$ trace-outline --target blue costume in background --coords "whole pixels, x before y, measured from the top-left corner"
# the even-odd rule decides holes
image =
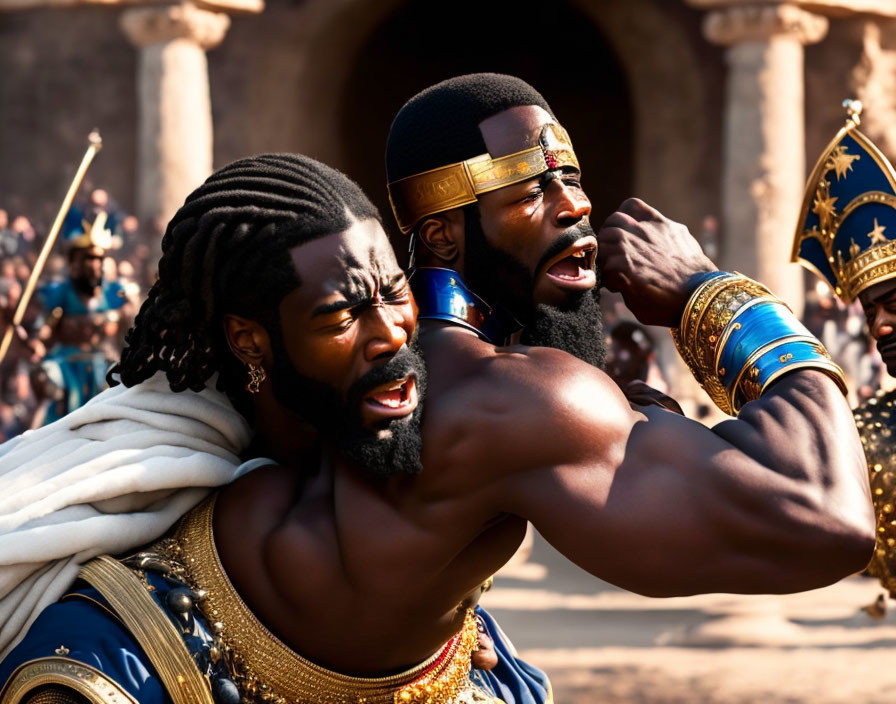
[[[109,355],[105,350],[83,349],[78,346],[60,343],[51,348],[41,365],[51,382],[65,392],[64,404],[53,403],[48,410],[44,424],[49,424],[82,405],[105,388],[105,374],[110,364]],[[48,315],[65,318],[76,316],[90,316],[96,318],[95,324],[102,324],[109,312],[119,310],[127,302],[124,289],[118,282],[103,282],[99,296],[93,300],[97,303],[89,309],[78,295],[71,280],[49,283],[38,292]]]

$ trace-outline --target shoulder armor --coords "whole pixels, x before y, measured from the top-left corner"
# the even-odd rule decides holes
[[[202,675],[174,624],[151,595],[147,585],[129,568],[109,556],[100,556],[83,566],[79,576],[96,589],[107,601],[112,609],[136,639],[152,663],[174,704],[214,704],[209,684]]]
[[[94,668],[75,660],[63,656],[42,658],[26,662],[16,670],[0,694],[0,704],[19,704],[35,689],[49,685],[57,685],[73,690],[93,704],[137,704],[136,700],[116,683]]]

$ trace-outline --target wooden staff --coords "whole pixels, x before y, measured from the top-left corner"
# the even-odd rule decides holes
[[[88,137],[89,146],[75,175],[49,233],[19,301],[12,320],[8,326],[0,343],[0,363],[5,358],[16,330],[21,324],[32,295],[73,200],[88,168],[94,157],[102,147],[102,140],[98,130],[93,130]]]

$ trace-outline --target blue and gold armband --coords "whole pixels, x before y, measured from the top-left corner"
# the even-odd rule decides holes
[[[672,330],[673,341],[696,378],[719,408],[730,415],[735,415],[747,402],[757,399],[780,377],[798,369],[813,368],[828,374],[846,394],[846,386],[842,371],[822,345],[797,319],[787,306],[760,283],[736,273],[713,272],[703,276],[684,309],[680,327]]]

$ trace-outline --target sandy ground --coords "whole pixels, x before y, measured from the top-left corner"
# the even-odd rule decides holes
[[[557,704],[607,703],[668,704],[683,702],[727,703],[891,704],[896,695],[896,607],[882,619],[874,620],[861,608],[872,603],[881,591],[875,580],[855,576],[825,589],[789,596],[756,596],[716,595],[659,600],[632,595],[593,578],[562,558],[536,534],[530,560],[498,574],[493,590],[485,595],[482,604],[496,616],[525,659],[545,669],[551,675]]]

